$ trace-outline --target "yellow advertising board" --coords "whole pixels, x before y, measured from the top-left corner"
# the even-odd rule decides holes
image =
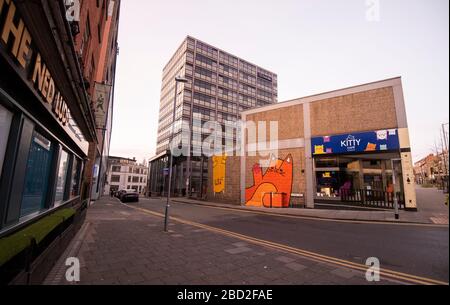
[[[212,157],[213,163],[213,183],[214,193],[219,193],[224,191],[225,189],[225,184],[226,166],[226,162],[227,156],[214,156]]]

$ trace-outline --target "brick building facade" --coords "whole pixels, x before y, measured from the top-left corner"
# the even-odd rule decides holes
[[[241,157],[227,158],[224,191],[219,194],[212,193],[212,173],[208,175],[208,199],[227,202],[239,203],[243,205],[261,205],[300,206],[312,208],[324,205],[355,206],[378,209],[392,208],[396,197],[401,207],[412,210],[416,209],[414,181],[406,115],[401,82],[400,77],[310,96],[242,112],[242,119],[246,123],[245,136],[241,138]],[[271,122],[277,122],[276,139],[270,137]],[[266,126],[266,139],[257,141],[261,126]],[[251,123],[256,127],[252,132]],[[238,179],[240,186],[235,187]]]
[[[96,110],[95,100],[96,88],[106,85],[109,92],[109,99],[104,106],[107,110],[104,119],[100,120],[96,119],[96,130],[97,142],[90,142],[87,167],[91,169],[85,172],[86,181],[89,181],[90,196],[95,200],[103,193],[102,189],[106,180],[107,162],[112,125],[113,98],[116,67],[116,62],[118,51],[118,31],[120,12],[120,0],[98,0],[96,1],[85,1],[81,2],[80,19],[77,26],[78,30],[74,38],[75,48],[81,67],[84,79],[84,86],[90,100],[91,111],[95,114]]]

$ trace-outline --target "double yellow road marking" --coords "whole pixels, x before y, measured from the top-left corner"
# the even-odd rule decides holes
[[[422,227],[436,227],[443,228],[448,227],[448,224],[441,224],[404,222],[384,221],[355,220],[349,219],[339,219],[319,217],[313,216],[291,215],[285,214],[275,213],[268,211],[264,211],[246,210],[241,208],[213,206],[199,203],[191,203],[180,201],[174,200],[177,204],[192,205],[208,208],[222,210],[233,211],[241,213],[246,213],[288,218],[302,219],[306,220],[321,221],[329,222],[348,223],[362,224],[381,225],[411,226]]]
[[[367,265],[357,263],[309,251],[304,250],[273,242],[256,238],[226,230],[191,221],[175,217],[170,217],[171,220],[188,225],[203,229],[252,243],[305,257],[315,261],[336,265],[365,273],[369,269]],[[407,283],[427,285],[448,285],[449,283],[433,279],[422,277],[387,269],[380,269],[380,276],[389,279]],[[159,217],[164,217],[164,214],[137,207],[124,204],[126,206],[144,213]]]

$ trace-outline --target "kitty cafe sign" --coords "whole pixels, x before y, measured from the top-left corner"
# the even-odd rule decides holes
[[[313,155],[335,154],[350,153],[377,152],[399,150],[399,144],[398,133],[397,129],[387,129],[383,130],[379,130],[357,133],[317,137],[311,138],[312,150]]]
[[[354,138],[356,137],[352,135],[348,135],[348,136],[345,140],[341,140],[340,142],[341,148],[346,148],[348,152],[355,151],[357,147],[359,147],[361,143],[361,139],[359,138]]]

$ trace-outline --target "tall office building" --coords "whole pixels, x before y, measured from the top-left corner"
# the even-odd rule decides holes
[[[180,142],[182,135],[182,129],[189,125],[191,139],[187,141],[191,146],[200,144],[195,142],[196,137],[192,137],[192,132],[199,132],[201,127],[193,122],[200,122],[215,121],[221,124],[224,131],[226,121],[235,121],[240,119],[240,112],[250,108],[267,105],[277,102],[277,75],[271,72],[192,37],[188,36],[182,43],[163,70],[156,154],[150,161],[149,191],[153,194],[159,194],[167,191],[168,178],[164,169],[168,167],[170,152],[169,147],[173,124],[175,126],[173,135],[175,143]],[[200,196],[200,190],[205,191],[207,176],[207,159],[199,156],[183,156],[174,158],[172,192],[176,195],[189,195]],[[175,122],[173,122],[175,81],[175,76],[183,76],[189,81],[185,83],[178,83],[177,97],[175,113]],[[226,140],[233,140],[223,138],[223,146]]]

